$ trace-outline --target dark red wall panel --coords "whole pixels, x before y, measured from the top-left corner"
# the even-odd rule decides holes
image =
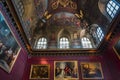
[[[120,34],[116,34],[118,35],[116,36],[115,36],[110,44],[111,46],[108,47],[106,51],[105,50],[103,57],[104,55],[104,61],[106,61],[106,63],[108,66],[110,73],[112,74],[113,80],[120,80],[120,60],[117,55],[113,49],[113,47],[116,43],[116,40],[117,42],[120,37],[119,35],[120,35]]]
[[[15,27],[12,23],[11,18],[6,11],[7,11],[5,7],[3,7],[3,5],[0,1],[0,12],[2,13],[6,20],[10,28],[14,35],[14,36],[20,45],[19,46],[21,47],[21,51],[20,51],[18,56],[10,73],[9,73],[5,71],[0,67],[0,80],[22,80],[23,75],[27,60],[28,56],[26,50],[25,50],[21,40],[17,31]]]
[[[18,56],[18,58],[17,58],[15,63],[10,73],[8,73],[2,69],[0,67],[0,80],[22,80],[23,75],[26,64],[27,56],[28,55],[21,50]]]

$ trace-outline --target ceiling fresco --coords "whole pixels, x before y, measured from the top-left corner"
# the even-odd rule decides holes
[[[36,8],[36,13],[39,18],[42,18],[43,16],[43,15],[47,9],[48,5],[48,0],[34,0],[35,10]]]
[[[82,37],[87,37],[91,39],[94,46],[93,47],[93,48],[97,48],[101,42],[99,40],[99,44],[97,42],[94,37],[91,37],[91,35],[93,35],[95,31],[98,26],[102,28],[104,35],[107,33],[107,29],[108,29],[111,22],[102,12],[100,8],[101,5],[98,3],[101,1],[101,4],[103,0],[34,0],[34,1],[32,0],[18,0],[18,4],[19,2],[20,1],[23,3],[24,9],[25,11],[23,16],[21,17],[19,17],[22,21],[24,25],[23,24],[23,28],[26,34],[26,36],[30,45],[33,48],[31,49],[35,49],[35,47],[34,47],[36,43],[40,37],[46,37],[50,46],[55,44],[56,48],[55,47],[52,49],[56,49],[60,37],[64,36],[69,38],[71,45],[76,45],[70,48],[71,49],[83,49],[80,41]],[[103,2],[105,6],[107,1],[108,0],[106,0]],[[17,5],[17,1],[16,3],[15,7]],[[16,0],[12,0],[13,2]],[[48,48],[46,49],[50,49],[52,48]],[[78,47],[75,47],[76,46]]]
[[[55,15],[51,17],[53,18],[49,18],[51,19],[47,22],[51,24],[49,25],[59,26],[57,27],[61,26],[65,27],[66,26],[76,27],[80,27],[80,21],[74,14],[66,12],[62,12],[58,13],[54,14]]]

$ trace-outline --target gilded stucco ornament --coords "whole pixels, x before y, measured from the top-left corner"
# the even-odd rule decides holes
[[[59,0],[60,5],[62,5],[64,7],[68,6],[71,0]]]
[[[80,19],[84,18],[83,17],[83,13],[81,9],[78,15],[78,13],[74,13],[76,14],[74,15]]]
[[[59,4],[59,2],[53,2],[52,4],[52,8],[55,9],[57,9]]]
[[[51,6],[52,6],[53,9],[57,9],[59,5],[60,5],[65,8],[65,7],[69,6],[73,9],[77,9],[77,4],[71,0],[58,0],[54,2],[53,2]]]
[[[48,19],[53,15],[51,14],[47,11],[46,11],[43,16],[46,18],[44,19]]]

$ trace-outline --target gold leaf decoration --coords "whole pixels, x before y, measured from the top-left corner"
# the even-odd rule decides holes
[[[55,9],[57,9],[59,4],[59,2],[53,2],[52,4],[52,8]]]
[[[67,7],[65,6],[69,5],[70,0],[59,0],[59,2],[63,7]]]
[[[81,9],[79,13],[80,14],[75,13],[75,16],[81,19],[83,18],[83,13]]]
[[[45,19],[49,19],[52,15],[53,14],[49,14],[47,10],[44,14]]]
[[[71,2],[71,8],[76,9],[77,9],[77,7],[76,3],[75,3],[71,1],[70,4]]]

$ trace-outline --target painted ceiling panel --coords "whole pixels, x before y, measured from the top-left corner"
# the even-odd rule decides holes
[[[35,1],[31,0],[21,0],[17,3],[22,2],[24,11],[23,16],[20,16],[19,18],[23,23],[23,28],[26,33],[28,41],[29,42],[32,49],[36,49],[35,46],[36,45],[39,38],[44,37],[46,38],[48,42],[48,46],[47,49],[59,49],[59,41],[61,37],[67,37],[70,42],[70,49],[84,49],[82,44],[81,39],[85,37],[86,40],[90,40],[92,44],[92,48],[97,49],[103,39],[102,40],[101,36],[103,37],[108,33],[106,32],[110,27],[109,25],[111,24],[112,20],[108,14],[107,13],[105,7],[106,6],[108,1],[106,0],[103,3],[103,0],[33,0]],[[31,10],[28,12],[29,8]],[[17,2],[16,5],[14,5],[16,8]],[[16,0],[12,0],[13,2]],[[88,49],[89,51],[89,48],[85,48]],[[16,10],[17,12],[17,7]],[[99,28],[100,26],[100,30]]]

